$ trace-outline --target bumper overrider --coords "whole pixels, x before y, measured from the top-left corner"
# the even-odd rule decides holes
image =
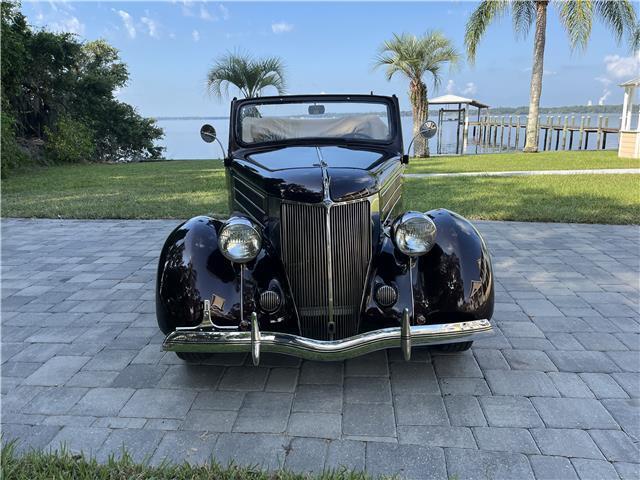
[[[180,328],[166,336],[162,346],[164,351],[217,353],[221,352],[251,352],[254,365],[259,365],[261,351],[290,355],[310,360],[331,361],[339,361],[383,349],[398,347],[402,349],[405,360],[410,360],[412,347],[472,341],[481,336],[492,333],[492,326],[488,319],[484,319],[453,323],[411,326],[409,312],[406,308],[403,313],[401,326],[376,330],[356,335],[345,339],[328,341],[311,339],[287,333],[260,331],[255,311],[251,316],[251,331],[217,331],[187,328]]]

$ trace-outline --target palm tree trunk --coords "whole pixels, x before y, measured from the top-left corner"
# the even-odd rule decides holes
[[[414,157],[424,158],[429,156],[428,141],[419,135],[420,127],[428,118],[428,109],[427,86],[420,80],[416,81],[411,81],[409,95],[412,106],[413,120],[413,137],[415,138],[414,145]]]
[[[546,28],[548,0],[538,0],[536,3],[536,27],[534,43],[532,72],[530,90],[530,101],[526,132],[526,143],[524,148],[524,152],[537,152],[539,139],[539,109],[542,86],[543,72],[544,54],[546,35]]]

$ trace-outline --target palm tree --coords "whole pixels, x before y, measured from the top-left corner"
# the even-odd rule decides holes
[[[490,24],[511,10],[514,29],[516,33],[526,36],[535,21],[535,30],[532,71],[530,89],[530,101],[524,152],[537,152],[539,135],[538,122],[538,115],[542,85],[544,55],[546,36],[547,9],[550,0],[483,0],[470,17],[466,25],[465,44],[470,61],[474,61],[478,44]],[[589,39],[594,18],[600,19],[602,23],[610,29],[619,43],[625,31],[629,34],[632,48],[638,44],[638,28],[636,24],[636,15],[631,1],[627,0],[569,0],[554,2],[562,24],[567,32],[572,49],[584,49]]]
[[[237,52],[224,54],[216,60],[207,75],[207,83],[210,93],[220,98],[228,93],[229,86],[233,85],[239,89],[241,94],[247,98],[258,97],[265,88],[274,87],[279,94],[285,94],[284,65],[281,59],[277,57],[255,58],[247,54]]]
[[[430,31],[419,37],[404,33],[400,35],[394,34],[392,39],[384,42],[376,59],[375,67],[386,66],[386,75],[388,81],[397,73],[404,75],[409,81],[409,97],[412,105],[413,121],[413,135],[418,136],[414,144],[415,157],[429,157],[428,142],[418,135],[420,127],[428,118],[428,90],[423,78],[425,74],[430,73],[433,79],[434,88],[438,87],[441,81],[440,72],[445,64],[452,66],[459,62],[460,56],[450,40],[438,31]]]

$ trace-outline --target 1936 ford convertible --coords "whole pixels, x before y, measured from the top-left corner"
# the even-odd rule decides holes
[[[403,172],[408,161],[403,144],[398,98],[372,95],[317,95],[234,99],[231,104],[229,146],[225,161],[231,216],[226,219],[198,216],[178,226],[169,236],[161,252],[157,276],[156,306],[158,325],[166,336],[162,347],[188,361],[199,361],[216,352],[251,352],[254,364],[259,364],[261,352],[273,352],[318,360],[339,360],[387,348],[401,348],[406,359],[410,358],[412,348],[435,345],[447,351],[466,351],[476,337],[490,332],[494,301],[494,285],[490,257],[481,235],[465,218],[442,208],[426,212],[402,211]],[[434,122],[427,122],[421,130],[422,141],[436,133]],[[207,141],[216,141],[214,128],[205,124],[200,134]]]

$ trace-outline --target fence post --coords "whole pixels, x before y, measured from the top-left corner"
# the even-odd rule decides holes
[[[503,148],[504,138],[504,121],[505,117],[503,114],[500,119],[500,125],[501,129],[500,138],[500,150],[504,149]]]
[[[515,140],[515,149],[517,150],[519,147],[520,126],[520,115],[517,115],[516,120]]]
[[[493,134],[493,146],[495,147],[497,144],[497,138],[498,124],[497,115],[496,117]]]
[[[603,135],[602,144],[602,148],[603,150],[606,149],[607,130],[609,121],[609,117],[604,117],[604,127],[602,135]]]
[[[571,117],[571,128],[569,132],[569,150],[572,150],[573,144],[573,138],[575,127],[575,117],[573,114]]]
[[[585,125],[585,133],[584,150],[587,150],[588,146],[589,133],[590,123],[591,118],[590,115],[587,115]]]
[[[602,115],[599,115],[598,118],[596,133],[596,150],[597,150],[601,149],[602,139],[602,122],[603,118]]]
[[[578,144],[578,150],[582,150],[583,148],[583,140],[584,134],[585,118],[583,114],[580,119],[579,139]]]
[[[564,119],[564,124],[562,132],[562,150],[566,150],[566,140],[568,125],[568,116],[565,116]]]
[[[507,145],[507,149],[510,149],[511,147],[511,138],[512,122],[512,118],[511,114],[508,118],[508,130]]]

